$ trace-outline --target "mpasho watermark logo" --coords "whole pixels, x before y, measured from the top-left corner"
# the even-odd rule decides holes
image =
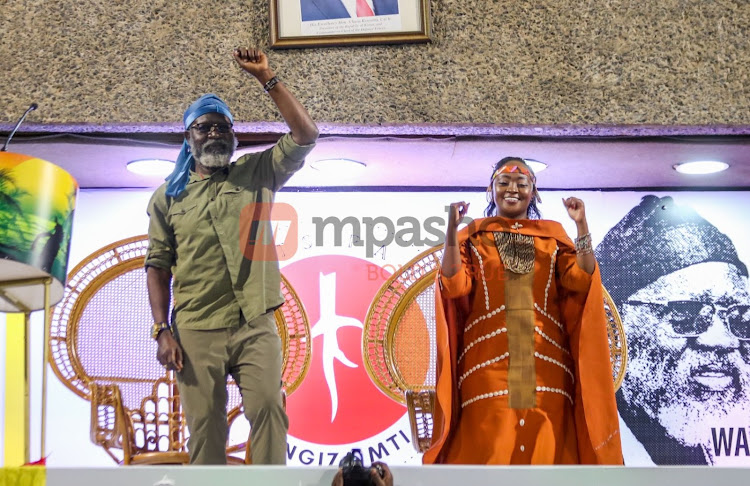
[[[359,218],[352,216],[341,219],[335,216],[321,217],[312,217],[312,222],[315,228],[314,245],[320,247],[325,246],[326,228],[330,228],[333,236],[333,246],[339,247],[344,244],[345,227],[351,231],[351,245],[365,248],[366,258],[372,258],[379,249],[395,243],[398,247],[432,247],[444,244],[446,235],[447,217],[434,216],[428,217],[422,221],[414,216],[402,216],[395,220],[384,216]],[[465,216],[460,224],[471,224],[473,219]],[[445,210],[447,215],[450,207],[446,205]]]
[[[350,246],[365,248],[365,257],[373,258],[378,251],[392,244],[402,247],[432,247],[444,244],[446,236],[447,218],[450,207],[445,206],[445,216],[431,216],[421,220],[413,216],[402,216],[395,219],[386,216],[364,217],[349,216],[342,218],[334,216],[313,216],[311,220],[313,228],[312,245],[318,247],[331,246],[335,247]],[[259,261],[287,260],[293,257],[298,248],[299,233],[297,212],[291,205],[283,203],[258,203],[248,205],[242,210],[240,218],[240,245],[246,258]],[[459,225],[470,225],[475,221],[466,215],[461,221]]]
[[[296,210],[291,205],[282,203],[253,203],[244,207],[240,214],[240,247],[245,258],[249,260],[260,261],[284,261],[293,257],[297,250],[299,238],[298,233],[298,218]]]
[[[313,216],[312,221],[315,228],[315,246],[324,246],[326,227],[330,227],[333,233],[334,246],[342,246],[345,227],[349,226],[351,230],[351,245],[359,247],[364,247],[368,258],[372,258],[378,248],[384,247],[394,243],[401,247],[422,246],[435,246],[445,242],[445,234],[443,228],[446,224],[446,219],[438,217],[428,217],[422,223],[416,217],[406,216],[398,218],[395,223],[392,219],[383,216],[375,217],[364,217],[361,221],[357,218],[352,216],[341,219],[331,216],[325,218]]]

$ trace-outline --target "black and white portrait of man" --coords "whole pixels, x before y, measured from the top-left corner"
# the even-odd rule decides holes
[[[669,464],[715,464],[724,455],[747,453],[750,418],[750,292],[747,267],[739,258],[733,242],[692,208],[678,205],[669,197],[647,196],[608,232],[596,249],[603,282],[618,307],[627,338],[628,358],[626,375],[617,396],[623,447],[626,465]]]

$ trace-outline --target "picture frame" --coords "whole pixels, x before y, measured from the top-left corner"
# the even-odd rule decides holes
[[[431,41],[430,0],[270,0],[270,47],[276,49],[385,44],[424,43]],[[366,6],[357,2],[367,2]]]

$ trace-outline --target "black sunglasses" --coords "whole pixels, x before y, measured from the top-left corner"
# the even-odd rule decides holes
[[[649,306],[656,310],[660,318],[668,322],[674,334],[684,337],[696,337],[705,332],[709,329],[713,316],[717,314],[726,324],[730,332],[740,340],[750,340],[750,304],[735,304],[724,308],[713,303],[694,301],[669,301],[665,303],[647,302],[628,300],[623,303],[631,305],[644,305]]]
[[[215,128],[219,133],[223,134],[230,133],[232,129],[233,125],[230,123],[198,123],[189,127],[189,129],[194,129],[201,133],[207,134],[211,132]]]

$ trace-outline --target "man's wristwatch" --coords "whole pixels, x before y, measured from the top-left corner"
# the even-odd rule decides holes
[[[152,339],[157,340],[160,333],[164,330],[168,330],[172,333],[172,327],[170,323],[164,322],[157,322],[152,325],[151,331],[151,335]]]
[[[277,76],[273,76],[271,79],[266,82],[263,86],[264,91],[267,93],[271,90],[278,84],[280,80]]]

